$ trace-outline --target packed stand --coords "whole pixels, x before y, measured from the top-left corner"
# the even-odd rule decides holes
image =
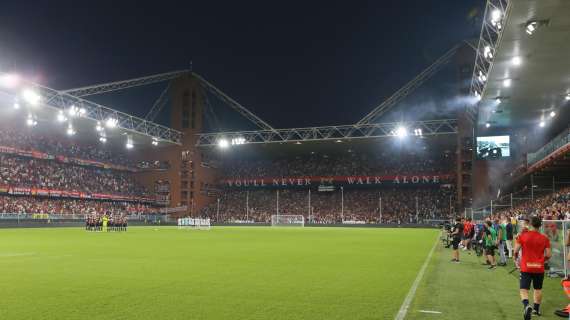
[[[354,176],[375,175],[438,174],[451,174],[455,162],[453,154],[447,153],[432,155],[410,153],[402,154],[379,154],[349,153],[341,155],[317,155],[299,156],[294,159],[254,160],[242,160],[230,159],[222,163],[224,176],[229,179],[242,179],[284,177],[317,176]]]
[[[0,213],[9,214],[27,214],[31,215],[36,214],[73,215],[95,215],[105,213],[112,215],[139,215],[156,214],[158,210],[157,208],[147,204],[111,201],[60,199],[51,199],[38,197],[16,196],[0,196]]]
[[[313,190],[310,196],[307,190],[279,190],[279,214],[286,215],[303,215],[308,223],[342,223],[342,221],[358,221],[366,223],[386,223],[397,224],[420,223],[430,219],[450,219],[455,201],[453,189],[442,187],[433,188],[354,190],[344,190],[344,209],[342,209],[342,196],[340,190],[332,192],[320,192]],[[201,211],[202,216],[209,218],[213,221],[234,222],[262,222],[267,223],[271,221],[271,215],[277,214],[277,190],[237,191],[228,189],[220,198],[219,215],[217,202],[206,207]]]
[[[95,168],[59,163],[52,160],[43,160],[0,154],[0,185],[8,185],[16,187],[49,188],[59,189],[69,191],[75,191],[91,193],[101,193],[116,194],[132,196],[145,196],[149,193],[140,185],[135,182],[130,173],[113,170]]]
[[[113,152],[89,145],[82,145],[69,141],[63,136],[59,139],[53,135],[47,136],[37,132],[22,132],[21,130],[4,127],[0,131],[0,146],[13,147],[31,151],[31,150],[44,152],[55,156],[60,155],[69,157],[110,163],[127,166],[136,167],[136,163],[129,159],[124,155],[118,152]]]

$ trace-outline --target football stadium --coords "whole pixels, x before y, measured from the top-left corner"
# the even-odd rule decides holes
[[[185,20],[141,30],[132,26],[164,13],[143,1],[140,8],[94,6],[79,14],[86,29],[81,31],[70,9],[54,3],[29,17],[20,3],[7,4],[6,33],[0,32],[0,319],[535,319],[570,319],[570,3],[562,0],[484,0],[450,4],[449,12],[425,9],[435,5],[422,2],[394,8],[396,16],[381,20],[388,4],[347,8],[306,5],[304,12],[283,7],[283,12],[260,8],[207,8],[213,12],[187,21],[204,36],[191,37],[196,47],[170,47],[172,51],[190,49],[222,62],[177,68],[181,59],[148,67],[152,53],[171,50],[158,44],[185,37],[179,29]],[[351,30],[349,20],[364,22],[366,16],[382,26],[399,26],[389,32],[371,30],[370,36],[387,48],[403,47],[393,54],[367,57],[357,47],[365,35],[363,24]],[[428,29],[430,42],[442,45],[407,62],[411,42],[424,41]],[[363,60],[362,64],[333,65],[333,47],[348,61]],[[180,5],[171,20],[192,9],[206,9],[207,4]],[[263,66],[276,57],[283,65],[279,74]],[[151,43],[160,47],[141,52],[136,43]],[[359,107],[363,94],[372,97],[373,105]],[[387,74],[367,76],[379,64]],[[307,46],[300,59],[290,47]],[[290,48],[272,56],[275,43]],[[448,15],[467,15],[467,19],[439,19]],[[415,18],[434,24],[425,30]],[[410,38],[394,40],[394,35],[407,32]],[[311,59],[314,69],[296,62]],[[370,84],[351,82],[362,75]],[[317,79],[298,79],[319,72]],[[346,23],[346,31],[337,30],[338,23]],[[256,22],[244,22],[229,12]],[[225,35],[252,39],[229,40]],[[246,66],[231,65],[241,58]],[[51,31],[63,38],[50,38]]]

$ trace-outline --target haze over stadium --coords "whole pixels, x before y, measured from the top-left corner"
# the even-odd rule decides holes
[[[61,2],[37,5],[31,12],[24,3],[8,2],[0,13],[0,281],[0,319],[156,319],[169,318],[228,319],[520,319],[569,317],[568,247],[570,243],[569,82],[570,4],[559,0],[472,0],[435,5],[424,0],[389,4],[380,2],[342,3],[191,3],[92,3],[78,8]]]

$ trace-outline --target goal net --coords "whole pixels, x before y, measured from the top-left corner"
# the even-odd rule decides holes
[[[208,218],[204,219],[198,218],[179,218],[177,222],[178,222],[178,228],[181,229],[193,229],[208,230],[211,228],[210,219]]]
[[[303,215],[272,215],[271,218],[271,226],[293,226],[304,227],[304,224],[305,220]]]

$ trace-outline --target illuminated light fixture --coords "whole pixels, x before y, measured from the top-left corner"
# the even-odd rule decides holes
[[[518,66],[522,64],[522,58],[518,56],[514,56],[516,57],[513,57],[511,61],[513,65]]]
[[[246,143],[246,139],[242,137],[238,137],[236,138],[232,138],[231,143],[231,145],[242,145]]]
[[[115,128],[117,126],[118,122],[118,120],[114,118],[108,118],[105,122],[106,127],[111,128]]]
[[[20,105],[18,101],[16,100],[13,105],[13,108],[17,110],[20,109]]]
[[[499,98],[496,98],[496,101],[497,105],[501,103],[503,101]]]
[[[540,24],[536,21],[531,21],[527,23],[525,29],[527,34],[532,35],[537,29],[539,25]]]
[[[295,142],[296,145],[300,145],[303,144],[299,141]]]
[[[86,109],[84,108],[80,108],[78,111],[79,115],[81,116],[85,116],[86,112]]]
[[[483,81],[484,83],[487,79],[486,75],[481,72],[483,71],[479,71],[479,75],[478,77],[479,81],[483,83]]]
[[[418,129],[414,129],[414,135],[417,136],[423,136],[423,132],[421,128],[416,128]]]
[[[485,125],[486,128],[488,128],[492,125],[488,122],[486,122]]]
[[[27,88],[29,89],[24,89],[22,92],[22,96],[25,101],[31,105],[35,106],[38,105],[41,99],[40,95],[36,92],[34,90]]]
[[[107,138],[103,136],[102,135],[99,139],[100,142],[102,143],[106,143],[107,142]]]
[[[132,149],[134,147],[133,142],[131,138],[128,138],[126,144],[126,148],[128,149]]]
[[[402,138],[406,136],[407,136],[407,130],[404,126],[400,126],[396,128],[395,135],[398,137]]]
[[[219,148],[224,149],[228,148],[230,144],[229,144],[228,140],[221,138],[223,139],[219,139],[217,143]]]
[[[98,120],[95,128],[97,132],[100,132],[104,130],[104,128],[102,127],[100,122]]]
[[[540,128],[545,127],[545,121],[543,120],[541,120],[539,124],[539,126],[542,127]]]
[[[29,126],[36,126],[37,124],[37,122],[32,115],[33,114],[29,114],[27,118],[26,123]]]
[[[151,143],[152,143],[153,146],[157,146],[158,144],[158,139],[157,138],[153,138]]]
[[[334,142],[338,143],[342,143],[342,140],[338,139]]]
[[[500,30],[502,28],[501,21],[502,17],[502,13],[500,9],[494,9],[491,13],[491,15],[490,20],[492,25],[496,27]]]
[[[478,102],[479,101],[482,99],[481,95],[477,90],[476,92],[475,90],[474,95]]]
[[[75,135],[76,132],[75,131],[73,128],[73,125],[72,127],[71,122],[68,126],[67,131],[66,130],[67,135],[71,136]]]
[[[63,110],[60,110],[58,113],[57,117],[57,121],[60,122],[65,122],[67,119],[64,114]]]
[[[19,85],[20,81],[21,80],[19,75],[15,74],[5,74],[1,76],[0,77],[0,86],[11,89],[16,87]]]
[[[566,101],[570,100],[570,94],[568,94],[565,96],[565,100],[568,100]]]
[[[504,79],[502,84],[504,85],[502,86],[507,88],[511,86],[512,82],[512,80],[510,79]]]
[[[556,112],[555,111],[551,111],[549,115],[552,119],[553,118],[556,116]]]
[[[488,45],[484,47],[483,53],[484,57],[488,59],[492,59],[493,57],[493,55],[491,47]]]
[[[78,113],[78,109],[73,105],[71,105],[67,111],[68,111],[69,116],[73,117],[77,115]]]

